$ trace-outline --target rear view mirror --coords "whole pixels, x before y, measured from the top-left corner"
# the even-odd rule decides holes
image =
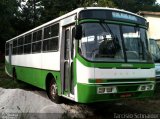
[[[80,25],[76,25],[75,30],[75,38],[76,40],[80,40],[82,37],[82,26]]]

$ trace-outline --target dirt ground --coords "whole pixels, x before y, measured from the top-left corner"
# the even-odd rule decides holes
[[[46,92],[42,90],[28,84],[22,82],[16,83],[18,82],[15,82],[4,73],[4,68],[1,64],[0,67],[0,118],[5,119],[30,119],[28,118],[35,119],[64,119],[77,118],[98,119],[121,119],[119,118],[128,119],[145,119],[145,118],[149,119],[151,118],[151,114],[153,119],[159,119],[160,115],[157,113],[160,113],[160,93],[158,92],[160,88],[158,87],[154,97],[153,97],[149,99],[139,99],[126,100],[114,102],[108,102],[89,104],[81,104],[77,103],[64,99],[64,102],[60,104],[56,104],[48,99]],[[146,115],[146,114],[150,114],[150,115]]]

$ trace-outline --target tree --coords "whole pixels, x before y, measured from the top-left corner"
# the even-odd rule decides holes
[[[78,7],[116,7],[116,6],[112,0],[77,0],[79,4]]]
[[[113,0],[113,2],[119,7],[117,8],[128,10],[126,11],[130,11],[136,13],[139,11],[159,11],[160,6],[155,3],[157,1],[155,0]]]
[[[70,0],[66,1],[62,0],[41,0],[41,4],[44,8],[42,12],[42,14],[41,19],[42,23],[46,22],[60,16],[61,15],[62,15],[73,10],[77,8],[76,0]]]
[[[23,5],[21,1],[19,1],[19,10],[16,15],[16,18],[14,20],[14,25],[13,23],[15,30],[16,28],[16,33],[17,35],[27,31],[41,24],[40,21],[41,13],[43,9],[43,8],[40,4],[40,0],[29,0],[24,4]]]
[[[99,7],[113,7],[111,8],[116,7],[117,7],[112,0],[98,0],[98,2],[97,2]]]
[[[13,27],[12,26],[12,21],[15,17],[15,13],[16,13],[18,9],[17,5],[18,7],[17,1],[15,0],[4,0],[0,1],[0,16],[1,14],[0,21],[0,44],[1,48],[0,46],[0,51],[4,52],[5,46],[5,41],[13,37],[15,33],[15,31]]]

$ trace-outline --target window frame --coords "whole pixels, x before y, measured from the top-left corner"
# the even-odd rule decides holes
[[[42,51],[43,53],[52,52],[58,52],[59,50],[59,44],[60,34],[59,36],[60,32],[60,24],[61,23],[57,22],[55,23],[54,23],[44,27],[43,30],[43,34],[42,47]],[[51,51],[50,49],[45,50],[44,47],[44,42],[48,40],[49,41],[50,40],[54,40],[52,39],[57,39],[58,40],[57,43],[57,48],[56,49],[52,48],[51,47]],[[56,26],[57,24],[58,28],[57,31],[58,29],[57,36],[52,36],[51,28],[55,25]],[[50,37],[45,38],[45,29],[48,28],[49,28],[51,33],[50,32]],[[49,48],[49,47],[48,46],[48,48]]]

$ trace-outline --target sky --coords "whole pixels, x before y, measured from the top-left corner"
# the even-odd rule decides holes
[[[160,4],[160,0],[156,0],[158,1],[156,2]]]

